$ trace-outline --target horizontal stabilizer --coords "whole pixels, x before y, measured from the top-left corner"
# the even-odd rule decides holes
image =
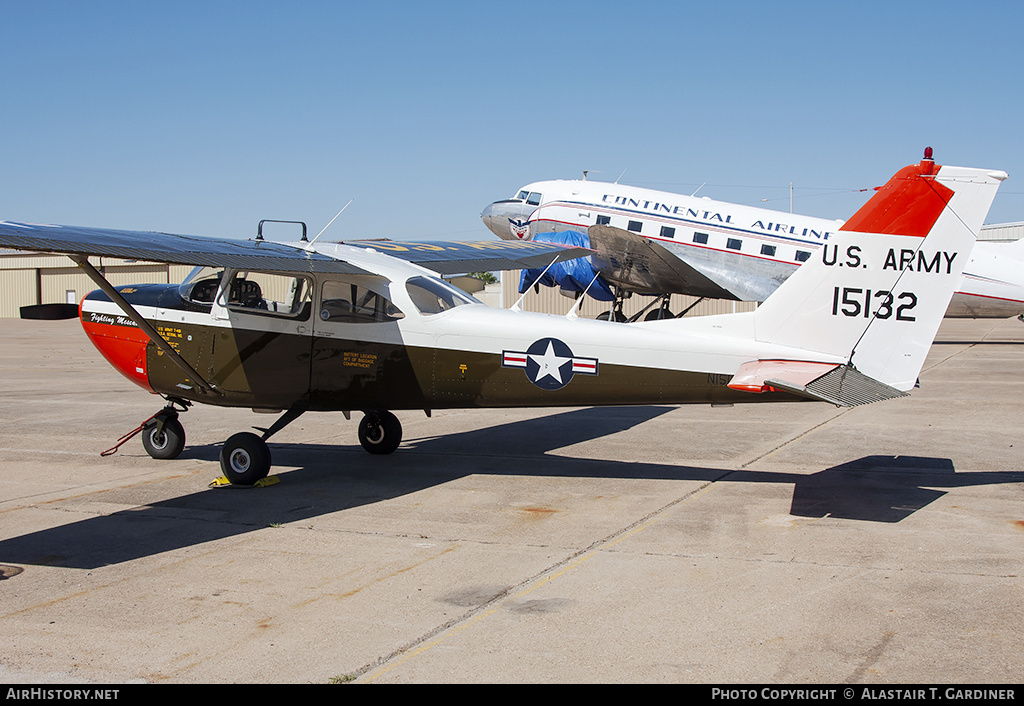
[[[827,402],[843,407],[852,407],[884,400],[908,396],[908,394],[860,373],[856,369],[842,364],[830,372],[805,386],[794,385],[778,380],[769,380],[765,382],[771,387],[815,400]]]
[[[77,304],[49,303],[51,304],[28,305],[20,307],[20,318],[25,319],[48,320],[57,320],[78,318],[79,313]]]
[[[849,365],[800,361],[754,361],[742,365],[728,385],[733,389],[756,393],[782,391],[817,401],[822,401],[844,407],[852,407],[908,395],[904,392],[864,375]]]

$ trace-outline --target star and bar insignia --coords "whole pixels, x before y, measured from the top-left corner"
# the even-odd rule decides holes
[[[502,367],[522,368],[531,382],[538,387],[547,390],[557,390],[568,384],[576,374],[598,375],[598,359],[574,356],[567,344],[555,338],[542,338],[531,344],[525,352],[503,350],[502,359]]]

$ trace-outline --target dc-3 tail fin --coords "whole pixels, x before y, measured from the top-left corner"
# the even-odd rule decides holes
[[[913,388],[1000,183],[1007,177],[1006,172],[936,165],[928,148],[922,161],[898,171],[808,262],[803,265],[753,313],[756,339],[845,359],[848,363],[824,377],[855,378],[862,389],[877,381],[895,393]],[[828,392],[817,398],[829,399]]]

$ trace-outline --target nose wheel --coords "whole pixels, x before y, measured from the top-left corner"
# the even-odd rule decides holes
[[[159,415],[144,426],[142,433],[142,442],[145,450],[153,459],[173,459],[180,455],[185,446],[186,440],[183,426],[177,417],[177,413],[172,411],[171,415],[163,416]]]

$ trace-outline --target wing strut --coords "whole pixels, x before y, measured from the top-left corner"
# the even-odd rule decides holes
[[[87,259],[85,255],[69,254],[69,256],[90,278],[129,318],[133,320],[158,348],[164,353],[206,394],[217,395],[221,394],[191,367],[180,355],[124,298]]]

